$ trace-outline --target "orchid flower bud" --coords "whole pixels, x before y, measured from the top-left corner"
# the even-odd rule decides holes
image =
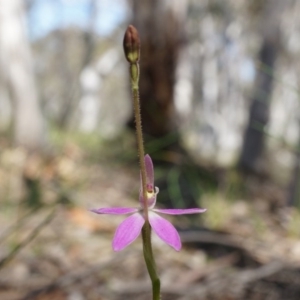
[[[137,30],[133,25],[129,25],[126,31],[124,36],[123,45],[125,56],[129,63],[133,64],[138,62],[139,61],[140,53],[140,42],[139,35]]]

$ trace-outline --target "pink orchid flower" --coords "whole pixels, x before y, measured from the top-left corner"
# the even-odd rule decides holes
[[[149,222],[154,232],[165,242],[179,252],[181,248],[181,242],[179,234],[173,225],[168,221],[157,214],[158,213],[173,215],[193,214],[206,212],[206,209],[195,208],[187,209],[160,209],[154,208],[156,203],[156,199],[159,189],[154,186],[154,175],[153,164],[150,155],[145,155],[146,178],[147,194],[148,214]],[[120,251],[133,242],[140,234],[145,221],[145,219],[143,210],[144,204],[142,184],[141,184],[139,200],[140,204],[139,208],[119,207],[92,209],[91,211],[98,214],[109,214],[120,215],[134,213],[124,220],[117,228],[115,234],[112,244],[114,251]]]

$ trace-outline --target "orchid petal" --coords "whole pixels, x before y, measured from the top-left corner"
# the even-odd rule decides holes
[[[110,208],[105,208],[93,209],[89,210],[91,211],[98,214],[109,214],[120,215],[132,213],[136,212],[140,209],[136,208],[120,207],[112,207]]]
[[[206,211],[206,209],[195,208],[192,208],[188,209],[153,209],[153,211],[164,214],[175,215],[193,214],[202,213]]]
[[[144,218],[138,213],[136,213],[131,216],[127,218],[120,224],[116,230],[114,238],[112,244],[114,251],[120,251],[123,249],[131,243],[138,237],[145,222]]]
[[[153,189],[154,185],[154,170],[152,161],[151,157],[147,154],[144,158],[146,171],[146,181],[147,185],[151,185]]]
[[[176,250],[179,251],[181,248],[181,242],[180,237],[177,231],[173,225],[168,221],[155,213],[150,211],[149,214],[149,222],[155,233],[165,242]]]
[[[146,175],[146,181],[147,197],[147,201],[146,201],[149,208],[153,208],[155,206],[156,202],[156,198],[159,191],[159,189],[158,188],[154,186],[154,170],[152,161],[151,157],[147,154],[144,158],[145,163]],[[140,173],[140,178],[141,184],[140,188],[139,201],[142,208],[145,204],[143,191],[142,180],[142,176]]]

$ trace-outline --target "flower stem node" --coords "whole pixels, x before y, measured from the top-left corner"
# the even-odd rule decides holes
[[[150,156],[146,154],[144,158],[146,169],[146,181],[147,193],[146,191],[147,201],[144,201],[144,194],[141,182],[139,201],[140,201],[140,208],[135,208],[121,207],[92,209],[91,211],[98,214],[110,214],[119,215],[132,213],[132,215],[123,221],[117,228],[113,241],[113,249],[116,251],[120,251],[133,242],[140,235],[142,228],[146,222],[144,212],[144,206],[146,202],[147,204],[149,225],[158,236],[161,239],[176,250],[179,251],[181,248],[181,242],[179,234],[173,225],[168,221],[157,214],[157,213],[173,215],[194,214],[206,212],[206,209],[195,208],[185,209],[159,209],[155,208],[156,198],[159,191],[158,187],[154,187],[154,175],[153,164]]]
[[[138,62],[139,62],[140,52],[140,42],[139,35],[137,30],[133,25],[129,25],[125,33],[123,42],[123,46],[125,54],[125,56],[129,63],[134,64]]]

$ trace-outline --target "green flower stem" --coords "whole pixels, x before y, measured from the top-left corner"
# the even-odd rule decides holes
[[[136,134],[137,138],[138,150],[140,164],[142,181],[143,192],[144,206],[144,216],[146,221],[148,221],[148,209],[147,196],[146,175],[146,171],[144,157],[145,156],[144,149],[142,129],[141,116],[140,112],[139,89],[138,85],[139,79],[139,67],[138,62],[134,64],[130,64],[130,70],[131,80],[133,95],[134,108],[136,127]]]
[[[145,222],[145,223],[142,229],[143,247],[143,252],[148,272],[152,282],[152,290],[153,300],[159,300],[160,298],[160,280],[157,274],[156,270],[156,266],[152,250],[151,239],[151,228],[149,222]]]
[[[145,223],[142,229],[143,249],[144,257],[146,264],[148,272],[152,282],[152,286],[153,300],[160,300],[160,281],[156,272],[156,267],[154,258],[152,250],[151,237],[151,228],[148,219],[148,207],[147,198],[146,175],[146,171],[144,157],[144,151],[142,129],[141,120],[139,99],[138,86],[138,82],[134,82],[136,83],[132,83],[134,106],[136,125],[136,131],[140,163],[142,182],[143,189],[144,207],[144,211]]]
[[[143,251],[145,261],[150,278],[152,282],[152,288],[153,300],[160,300],[160,280],[157,274],[155,262],[152,249],[151,238],[151,227],[149,223],[148,212],[148,197],[146,177],[146,169],[144,155],[145,157],[144,149],[142,129],[139,94],[139,66],[140,42],[138,32],[134,26],[129,25],[125,33],[123,44],[125,56],[130,64],[130,74],[133,97],[134,112],[136,127],[136,133],[138,148],[138,153],[139,157],[142,183],[144,206],[143,204],[145,223],[142,229]]]

